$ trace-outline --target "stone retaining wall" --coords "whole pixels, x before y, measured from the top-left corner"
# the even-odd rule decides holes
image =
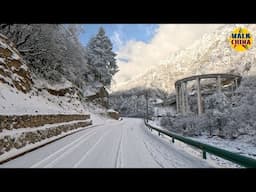
[[[85,120],[90,119],[90,115],[81,115],[77,114],[73,115],[57,114],[55,115],[23,115],[19,116],[15,115],[8,116],[0,115],[0,131],[1,133],[3,129],[11,130],[14,129],[22,128],[35,127],[42,126],[46,124],[50,124],[67,122],[71,121],[80,120]]]
[[[4,153],[9,151],[14,148],[19,149],[29,144],[32,144],[54,136],[57,136],[64,132],[67,132],[78,128],[87,126],[92,124],[92,120],[90,120],[83,122],[79,122],[72,124],[55,126],[53,127],[41,130],[26,132],[21,133],[20,135],[15,137],[10,135],[3,136],[1,137],[0,135],[0,156]]]

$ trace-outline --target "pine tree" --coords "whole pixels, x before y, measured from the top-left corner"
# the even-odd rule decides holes
[[[118,68],[116,64],[116,60],[115,58],[116,54],[112,51],[112,44],[110,40],[106,35],[104,29],[101,27],[99,30],[98,34],[90,40],[88,45],[87,48],[87,54],[88,64],[92,66],[95,70],[95,74],[96,80],[99,80],[103,85],[108,86],[111,84],[111,80],[113,75],[118,71]]]

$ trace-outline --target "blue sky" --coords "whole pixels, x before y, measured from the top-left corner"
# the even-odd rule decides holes
[[[86,46],[90,38],[96,35],[100,26],[102,26],[105,30],[107,35],[111,40],[113,44],[113,49],[114,51],[118,51],[121,47],[125,45],[126,42],[130,40],[141,41],[148,43],[151,40],[159,26],[158,24],[85,24],[83,25],[84,29],[84,33],[80,36],[81,43]]]

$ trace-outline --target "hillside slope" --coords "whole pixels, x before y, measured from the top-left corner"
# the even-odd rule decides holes
[[[86,102],[80,90],[71,82],[65,79],[59,83],[50,83],[33,75],[30,71],[26,63],[13,43],[4,35],[0,34],[0,115],[13,115],[36,114],[85,114],[89,112],[102,113],[106,112],[106,109],[94,103]]]

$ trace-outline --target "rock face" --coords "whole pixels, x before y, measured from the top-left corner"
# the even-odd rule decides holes
[[[88,100],[96,103],[100,104],[105,107],[108,107],[108,102],[109,94],[107,90],[103,87],[101,87],[97,89],[96,90],[93,94],[86,96]]]
[[[29,70],[25,63],[20,54],[12,42],[8,40],[8,38],[1,34],[0,35],[0,82],[5,83],[13,87],[15,87],[19,90],[25,93],[26,93],[31,90],[32,80]]]

